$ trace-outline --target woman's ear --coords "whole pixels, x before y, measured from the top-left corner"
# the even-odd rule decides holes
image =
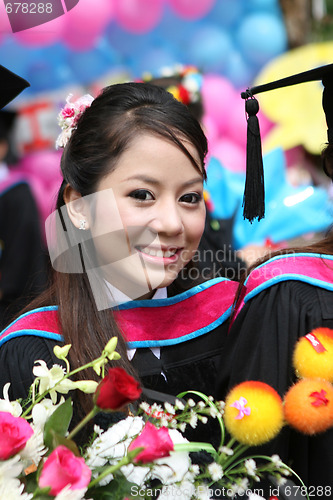
[[[63,197],[66,204],[66,208],[70,219],[75,227],[79,229],[89,229],[89,217],[88,206],[85,202],[83,196],[75,190],[68,184],[65,189]]]

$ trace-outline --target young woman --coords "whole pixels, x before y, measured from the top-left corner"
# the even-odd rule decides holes
[[[110,337],[117,335],[121,361],[117,362],[131,373],[137,373],[144,387],[175,395],[184,390],[195,389],[210,394],[215,383],[218,363],[225,341],[227,328],[226,320],[230,315],[236,284],[223,278],[201,283],[199,271],[191,263],[204,229],[205,215],[203,188],[207,142],[200,125],[184,105],[163,89],[146,83],[126,83],[109,86],[94,100],[85,98],[73,103],[69,101],[60,114],[64,130],[58,142],[64,147],[61,164],[64,179],[59,192],[56,210],[49,222],[48,241],[52,264],[55,270],[51,287],[3,332],[0,338],[0,386],[11,381],[10,395],[15,398],[24,397],[33,379],[32,368],[36,360],[43,359],[49,366],[58,361],[53,356],[53,346],[63,342],[72,344],[69,358],[73,369],[98,356]]]

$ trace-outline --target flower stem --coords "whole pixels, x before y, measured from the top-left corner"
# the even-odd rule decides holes
[[[118,470],[123,466],[128,464],[131,462],[131,458],[129,456],[125,456],[116,464],[112,465],[108,467],[96,478],[89,483],[88,488],[89,489],[95,486],[96,485],[103,479],[107,476],[111,474],[112,474]]]
[[[68,439],[72,439],[92,418],[98,413],[99,409],[97,406],[94,406],[94,407],[78,424],[68,435],[67,437]]]

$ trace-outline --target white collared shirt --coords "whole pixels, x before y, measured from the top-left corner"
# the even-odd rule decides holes
[[[125,294],[120,290],[108,282],[106,280],[105,282],[110,293],[109,297],[110,299],[110,307],[112,307],[116,304],[118,305],[133,300]],[[156,290],[152,298],[147,300],[163,299],[167,297],[167,287],[156,289]],[[127,349],[127,356],[129,360],[132,360],[136,352],[136,348],[131,349]],[[150,349],[155,356],[160,359],[160,347],[151,347]]]

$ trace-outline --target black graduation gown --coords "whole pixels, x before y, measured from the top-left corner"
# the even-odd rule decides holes
[[[0,329],[4,328],[21,309],[30,302],[32,298],[42,291],[46,283],[46,268],[47,262],[45,249],[43,249],[40,225],[40,220],[37,208],[29,186],[25,181],[21,180],[9,186],[3,187],[4,183],[0,183],[0,245],[1,249],[0,262],[0,288],[2,295],[0,302]]]
[[[220,373],[216,390],[219,398],[224,399],[228,389],[245,380],[259,380],[267,383],[276,389],[282,397],[296,379],[292,364],[292,355],[297,339],[318,327],[333,328],[333,287],[329,290],[296,280],[286,280],[265,289],[246,303],[238,315],[229,332],[220,367]],[[271,454],[276,453],[298,473],[309,489],[310,498],[330,497],[333,492],[333,429],[312,438],[286,427],[274,441],[262,447],[249,450],[256,454]]]
[[[176,395],[181,392],[192,389],[214,396],[214,390],[219,360],[223,350],[227,334],[228,323],[237,283],[220,278],[195,287],[200,293],[189,290],[176,296],[152,301],[132,301],[124,305],[124,314],[134,312],[132,323],[127,323],[128,335],[132,335],[133,330],[138,329],[140,338],[128,338],[130,348],[137,348],[132,362],[144,386],[150,389]],[[44,326],[40,327],[41,322],[26,324],[27,316],[23,316],[20,328],[16,322],[6,330],[7,338],[4,342],[0,333],[0,390],[6,382],[11,381],[10,395],[14,398],[25,397],[28,389],[33,380],[32,369],[35,360],[42,359],[50,366],[59,362],[53,353],[53,347],[62,343],[56,320],[53,324],[49,315],[44,322]],[[57,317],[57,306],[43,308],[42,314],[53,314]],[[160,359],[154,356],[148,346],[152,346],[160,346]],[[170,341],[173,331],[181,330],[179,336]],[[54,332],[53,338],[48,333],[45,339],[45,330],[52,324],[48,330]],[[163,323],[166,333],[157,332]],[[121,309],[117,318],[124,318]],[[202,301],[202,297],[208,298],[208,303]],[[150,340],[145,340],[146,333]],[[226,296],[220,298],[222,292]],[[145,315],[140,317],[140,311]]]

